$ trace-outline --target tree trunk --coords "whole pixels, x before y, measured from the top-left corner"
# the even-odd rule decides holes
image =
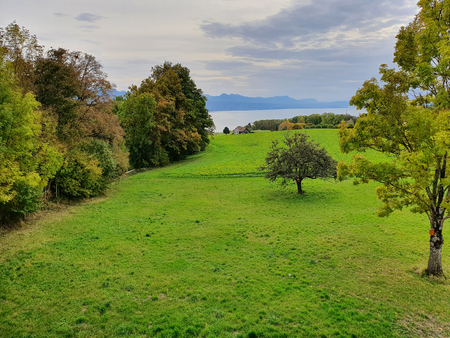
[[[428,275],[439,276],[443,275],[442,261],[441,256],[442,247],[444,243],[444,240],[442,232],[443,228],[443,220],[440,214],[437,219],[430,219],[431,226],[430,233],[430,254],[428,263],[428,267],[426,271]],[[434,234],[432,233],[434,230]]]
[[[302,179],[297,179],[296,181],[298,190],[298,194],[301,195],[303,194],[302,185],[301,187]]]

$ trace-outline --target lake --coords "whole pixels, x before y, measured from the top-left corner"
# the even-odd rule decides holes
[[[309,109],[291,109],[269,110],[236,111],[222,111],[210,112],[211,115],[216,127],[216,132],[222,132],[226,125],[231,131],[238,126],[244,126],[257,120],[272,119],[281,119],[290,118],[301,115],[306,116],[313,114],[322,114],[326,112],[330,112],[336,114],[345,114],[347,113],[354,116],[358,116],[360,112],[354,107],[347,108],[331,108]]]

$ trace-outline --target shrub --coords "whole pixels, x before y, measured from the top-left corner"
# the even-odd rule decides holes
[[[15,196],[9,201],[4,203],[0,203],[0,226],[3,224],[7,224],[24,218],[28,214],[36,211],[40,209],[42,205],[41,200],[42,192],[42,188],[38,185],[24,179],[19,179],[14,183],[12,191]]]
[[[81,149],[88,154],[93,155],[99,162],[99,166],[102,170],[102,175],[107,181],[112,179],[118,176],[117,163],[113,155],[112,148],[110,145],[103,141],[98,139],[93,139],[91,142],[82,146]]]
[[[78,150],[75,150],[68,154],[62,167],[56,175],[55,180],[56,197],[77,198],[83,198],[98,195],[103,189],[102,180],[102,171],[99,160],[94,156]]]
[[[290,128],[293,130],[305,129],[304,128],[304,124],[300,123],[296,123]]]

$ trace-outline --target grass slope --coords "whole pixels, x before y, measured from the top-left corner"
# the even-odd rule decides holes
[[[376,218],[375,185],[353,186],[351,182],[305,181],[306,196],[298,197],[294,186],[284,189],[263,179],[255,169],[262,163],[271,139],[282,137],[282,133],[259,133],[236,136],[218,136],[207,151],[182,163],[132,176],[116,185],[110,197],[70,208],[63,216],[59,214],[0,237],[0,337],[333,337],[446,337],[450,336],[449,282],[420,277],[420,269],[426,265],[428,246],[426,217],[403,212],[384,218]],[[311,130],[310,134],[340,160],[335,130]],[[449,271],[448,251],[444,248],[444,270]]]

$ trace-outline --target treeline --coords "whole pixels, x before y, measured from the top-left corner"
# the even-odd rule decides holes
[[[61,48],[53,48],[46,51],[29,31],[14,22],[5,28],[0,28],[0,226],[7,224],[41,208],[47,201],[57,199],[75,199],[95,196],[103,192],[111,181],[129,169],[164,165],[204,149],[209,142],[208,136],[212,133],[214,125],[205,107],[205,98],[190,77],[188,68],[168,63],[154,67],[150,77],[144,80],[139,87],[132,85],[126,96],[115,99],[111,96],[115,86],[109,82],[100,64],[93,55]]]
[[[347,123],[349,127],[352,127],[356,121],[357,117],[346,114],[322,113],[324,114],[314,114],[306,116],[298,116],[288,119],[274,119],[260,120],[253,122],[252,127],[253,130],[287,130],[296,129],[319,128],[336,128],[343,120]]]

